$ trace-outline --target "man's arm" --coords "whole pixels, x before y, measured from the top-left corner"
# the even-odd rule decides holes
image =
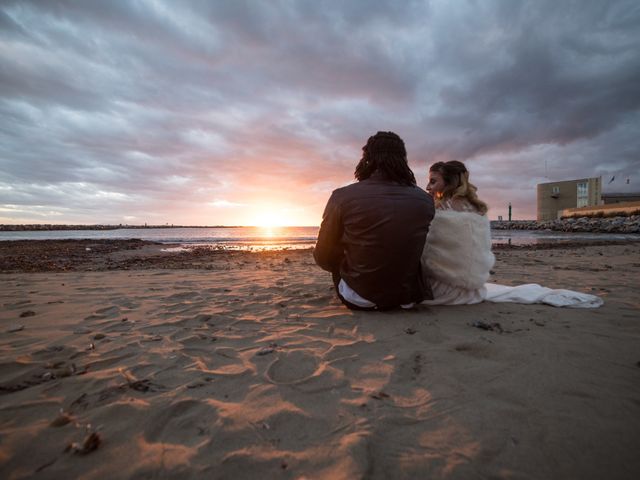
[[[313,255],[316,262],[321,268],[330,272],[337,272],[343,257],[343,249],[341,244],[342,232],[342,222],[340,209],[333,193],[326,206],[323,214],[323,218]]]

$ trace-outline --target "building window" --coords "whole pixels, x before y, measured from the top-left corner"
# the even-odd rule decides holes
[[[577,184],[577,208],[588,206],[589,202],[588,193],[588,182],[581,182]]]
[[[559,194],[560,190],[559,186],[556,186],[552,187],[552,194],[556,194],[555,195]]]

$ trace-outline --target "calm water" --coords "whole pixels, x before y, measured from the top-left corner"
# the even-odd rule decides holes
[[[25,232],[0,232],[0,240],[52,240],[75,239],[127,239],[136,238],[170,244],[177,244],[185,247],[201,245],[209,245],[230,250],[263,250],[308,248],[314,246],[318,233],[318,227],[281,227],[273,228],[251,227],[235,227],[233,228],[161,228],[102,230],[73,230]],[[621,240],[640,240],[640,235],[600,233],[572,233],[541,231],[513,230],[492,230],[491,234],[493,243],[510,243],[514,245],[523,245],[540,243],[561,242]]]
[[[139,239],[170,244],[177,244],[185,247],[203,245],[210,245],[224,249],[237,250],[260,250],[308,248],[314,245],[317,237],[318,227],[283,227],[273,228],[251,227],[235,227],[231,228],[168,228],[146,229],[88,230],[15,232],[0,232],[0,240],[76,239]],[[514,245],[561,242],[623,240],[640,240],[640,235],[626,234],[603,234],[554,232],[548,231],[492,230],[492,243],[510,243]]]
[[[233,250],[247,250],[251,249],[260,250],[309,248],[315,244],[319,227],[276,227],[272,228],[254,227],[232,227],[230,228],[164,228],[140,229],[88,230],[33,231],[25,232],[0,232],[0,240],[75,239],[138,239],[170,244],[178,244],[185,247],[207,245]]]

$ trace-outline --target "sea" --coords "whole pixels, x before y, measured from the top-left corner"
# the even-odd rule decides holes
[[[19,240],[108,239],[139,239],[167,244],[166,250],[177,250],[188,249],[198,246],[207,246],[223,250],[246,250],[255,251],[312,248],[315,244],[320,227],[178,227],[176,228],[124,228],[108,230],[61,230],[39,231],[0,231],[0,241]],[[609,241],[640,241],[640,235],[633,234],[588,233],[571,233],[548,231],[505,230],[492,230],[492,244],[530,245],[528,244]]]

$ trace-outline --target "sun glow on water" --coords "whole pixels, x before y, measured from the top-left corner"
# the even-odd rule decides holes
[[[268,238],[274,238],[278,236],[278,234],[282,228],[283,227],[277,226],[270,226],[264,225],[266,226],[258,226],[259,232],[260,232],[260,236]]]

